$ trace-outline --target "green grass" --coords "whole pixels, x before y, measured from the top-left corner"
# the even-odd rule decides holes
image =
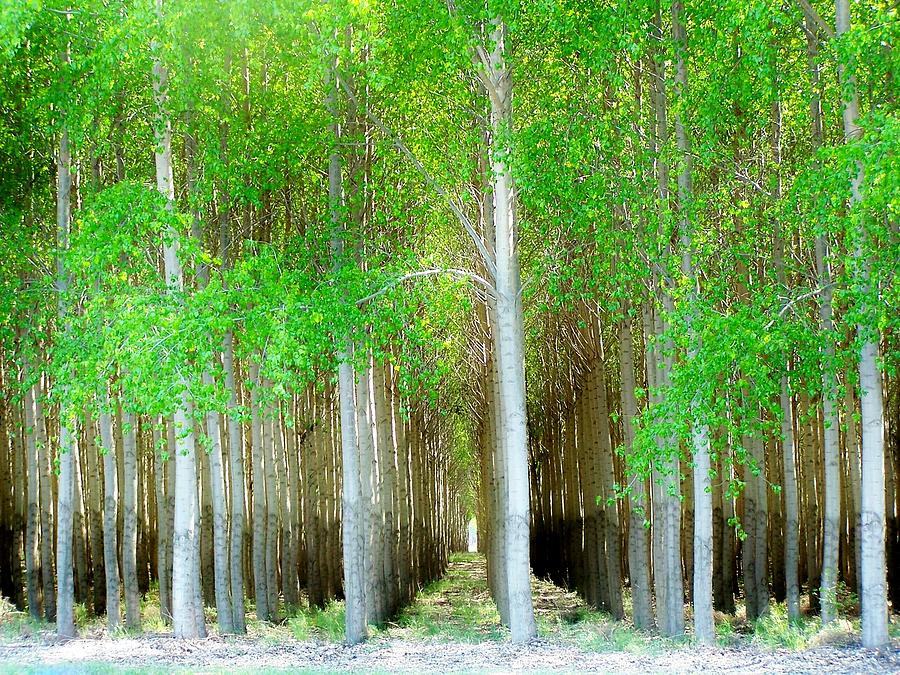
[[[419,592],[414,603],[404,609],[394,621],[381,626],[369,626],[369,633],[375,643],[398,639],[421,639],[474,643],[507,639],[510,631],[501,625],[499,614],[487,587],[483,558],[477,554],[459,553],[451,556],[451,566],[444,577],[429,584]],[[629,621],[616,621],[606,613],[590,609],[575,593],[564,590],[545,580],[533,579],[538,635],[542,638],[592,652],[625,652],[637,654],[657,654],[693,644],[691,635],[672,640],[635,629]],[[716,641],[721,648],[752,644],[762,648],[799,650],[822,645],[848,644],[859,640],[859,620],[855,613],[856,596],[839,587],[838,600],[843,617],[824,629],[818,616],[805,616],[793,624],[787,620],[785,605],[773,603],[766,615],[753,622],[747,622],[741,605],[733,616],[716,613]],[[295,607],[282,622],[263,622],[256,619],[252,598],[247,599],[248,638],[278,645],[293,640],[319,640],[338,642],[344,639],[344,602],[331,601],[325,608]],[[0,640],[46,636],[53,634],[53,624],[31,618],[27,612],[20,612],[7,602],[0,600]],[[166,633],[172,630],[161,619],[156,585],[142,599],[142,628],[145,632]],[[75,608],[76,624],[79,634],[87,638],[106,635],[105,619],[94,615],[90,606],[78,603]],[[207,620],[211,633],[216,633],[215,611],[207,607]],[[900,638],[900,624],[895,619],[889,626],[891,637]],[[135,632],[120,629],[111,635],[112,639],[135,636]],[[623,600],[627,609],[631,605],[627,592]]]
[[[629,623],[616,621],[606,613],[593,610],[585,606],[580,606],[563,614],[538,616],[538,632],[540,636],[574,646],[585,651],[596,652],[626,652],[636,654],[658,654],[687,643],[684,641],[675,641],[638,630]]]
[[[888,630],[890,638],[900,638],[900,615],[896,614],[892,614],[891,619],[888,623]]]
[[[343,602],[332,601],[323,609],[314,607],[297,611],[294,615],[288,619],[288,625],[294,637],[299,640],[308,640],[316,638],[332,641],[340,641],[344,639],[345,633],[345,606]]]
[[[489,593],[481,568],[483,561],[477,554],[458,553],[451,556],[452,565],[445,577],[429,584],[418,594],[414,603],[403,610],[394,625],[389,625],[384,633],[385,637],[426,638],[467,642],[493,641],[503,639],[509,632],[500,625],[500,617]]]
[[[771,605],[769,611],[753,623],[753,629],[752,642],[770,648],[785,648],[793,650],[799,650],[807,648],[821,629],[821,620],[817,617],[802,617],[797,621],[789,621],[785,604],[779,603]]]

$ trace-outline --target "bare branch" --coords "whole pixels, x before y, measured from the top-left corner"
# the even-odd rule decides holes
[[[834,38],[835,34],[833,29],[827,24],[811,5],[808,0],[796,0],[803,12],[809,20],[815,23],[820,30],[829,38]]]
[[[367,117],[401,152],[412,163],[428,184],[438,195],[444,198],[476,246],[491,277],[496,277],[496,266],[492,257],[481,238],[455,198],[431,175],[421,162],[397,134],[391,130],[366,106],[360,106],[351,88],[340,74],[336,73],[337,80],[353,103],[364,110]]]
[[[361,306],[375,298],[380,296],[404,282],[411,279],[429,276],[444,275],[444,274],[472,280],[481,285],[492,295],[496,292],[492,284],[482,277],[470,271],[454,268],[432,268],[434,269],[422,270],[405,274],[393,280],[388,284],[377,291],[360,299],[356,302],[357,306]]]
[[[740,181],[754,188],[755,190],[764,195],[771,198],[773,195],[759,184],[759,182],[746,175],[736,171],[734,175]]]
[[[769,330],[777,320],[784,316],[792,307],[798,303],[815,296],[837,285],[833,282],[824,285],[788,301],[781,309],[775,317],[766,324],[764,330]]]

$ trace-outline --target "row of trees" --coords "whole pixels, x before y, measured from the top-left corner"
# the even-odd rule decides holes
[[[367,621],[385,621],[426,580],[439,575],[468,515],[477,512],[492,593],[515,641],[535,635],[529,569],[580,591],[589,602],[622,618],[627,583],[637,626],[675,635],[685,632],[684,602],[691,600],[696,638],[713,640],[713,607],[731,612],[740,593],[751,620],[766,612],[773,596],[798,619],[802,587],[826,623],[837,617],[840,581],[861,594],[865,645],[888,641],[887,561],[898,549],[898,400],[898,219],[895,10],[886,3],[791,3],[646,0],[612,4],[491,2],[163,3],[5,4],[0,29],[3,77],[3,273],[4,525],[18,543],[4,565],[4,592],[54,613],[60,633],[73,633],[72,602],[103,590],[111,625],[118,615],[120,556],[127,613],[153,578],[179,637],[203,634],[203,603],[215,604],[221,630],[241,630],[245,588],[264,620],[298,601],[301,584],[313,603],[345,597],[348,641],[364,640]],[[103,557],[103,576],[86,573]]]
[[[11,20],[9,71],[20,78],[11,103],[22,131],[15,143],[40,134],[57,146],[34,148],[57,156],[55,189],[41,181],[49,168],[24,155],[4,212],[5,276],[3,455],[4,524],[14,542],[3,565],[3,592],[37,616],[56,621],[59,634],[74,635],[73,602],[89,602],[113,630],[120,625],[123,593],[126,627],[140,628],[139,596],[157,582],[162,616],[182,638],[205,635],[204,606],[215,606],[221,632],[245,631],[245,594],[253,598],[256,616],[265,621],[301,606],[301,586],[312,606],[343,596],[361,640],[367,623],[387,620],[424,583],[441,575],[451,550],[464,546],[467,506],[466,457],[457,447],[459,416],[442,411],[455,394],[435,390],[447,376],[436,351],[447,329],[424,314],[428,295],[408,293],[377,265],[394,247],[380,232],[395,225],[376,219],[372,183],[379,168],[373,150],[357,150],[363,122],[337,90],[336,54],[356,60],[362,49],[342,42],[350,27],[328,25],[329,11],[292,29],[322,50],[320,69],[305,82],[324,115],[294,131],[316,134],[308,157],[293,160],[282,176],[271,175],[296,148],[296,137],[284,139],[267,166],[239,167],[252,133],[269,149],[278,132],[268,108],[292,82],[272,80],[273,61],[264,59],[271,17],[242,16],[245,45],[233,58],[229,35],[217,35],[216,62],[200,62],[171,41],[182,29],[202,30],[209,9],[226,19],[234,8],[215,4],[171,12],[159,2],[152,6],[35,7]],[[56,131],[30,113],[48,102],[56,112]],[[56,241],[39,221],[56,201]],[[55,293],[48,293],[43,269],[57,262]],[[343,566],[341,547],[360,556]],[[47,66],[44,81],[31,70],[34,64]],[[62,45],[65,59],[44,63]],[[221,86],[213,105],[205,98]],[[94,131],[107,123],[108,138]]]

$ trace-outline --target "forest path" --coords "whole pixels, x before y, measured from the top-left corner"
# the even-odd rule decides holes
[[[893,649],[879,653],[851,644],[795,651],[760,647],[745,639],[727,647],[699,647],[638,633],[627,625],[590,611],[578,597],[547,582],[535,580],[535,604],[540,637],[525,645],[511,645],[487,590],[484,559],[475,554],[456,554],[445,577],[423,589],[416,602],[393,623],[374,631],[369,643],[352,647],[322,638],[323,632],[313,624],[253,627],[249,636],[182,641],[157,633],[133,637],[87,637],[60,643],[47,631],[0,638],[0,673],[189,672],[217,673],[264,672],[412,672],[427,673],[486,672],[759,673],[900,673],[900,649],[895,639]],[[299,640],[293,637],[306,631],[310,639]]]

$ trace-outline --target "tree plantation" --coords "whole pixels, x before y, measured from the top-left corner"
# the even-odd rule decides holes
[[[587,606],[650,634],[714,644],[721,616],[740,616],[750,625],[780,611],[792,626],[818,616],[823,627],[857,619],[863,647],[889,647],[900,585],[900,8],[889,0],[606,0],[0,0],[0,596],[68,639],[80,632],[76,616],[100,617],[110,634],[139,634],[150,603],[176,639],[245,633],[249,622],[272,624],[341,602],[345,641],[354,645],[397,618],[430,583],[442,578],[474,518],[490,596],[512,643],[529,643],[541,626],[532,587],[538,581],[575,592]]]

